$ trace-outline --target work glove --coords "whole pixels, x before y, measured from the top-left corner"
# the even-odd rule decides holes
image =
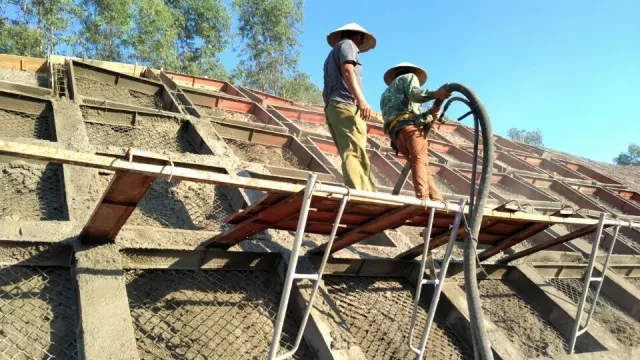
[[[433,95],[435,99],[444,100],[451,96],[451,93],[447,91],[446,87],[447,85],[448,84],[444,84],[433,93]]]

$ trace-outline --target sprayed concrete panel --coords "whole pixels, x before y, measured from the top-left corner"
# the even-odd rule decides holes
[[[54,123],[52,106],[49,101],[42,99],[9,92],[0,91],[0,137],[11,138],[33,139],[51,141],[56,141],[56,135]]]
[[[633,347],[640,343],[640,322],[630,316],[616,304],[614,299],[609,297],[606,293],[601,292],[596,305],[593,319],[608,330],[622,345],[629,347]],[[549,278],[548,281],[557,289],[566,295],[574,304],[578,303],[583,290],[583,280],[580,278]],[[584,320],[594,299],[595,289],[590,287],[587,298],[587,303],[583,317]]]
[[[140,357],[144,359],[170,358],[179,359],[244,359],[263,358],[268,351],[273,333],[273,327],[280,299],[280,285],[274,272],[241,271],[191,270],[131,270],[126,272],[127,293]],[[291,349],[299,326],[292,314],[287,315],[280,345],[282,350]],[[312,350],[303,342],[294,359],[311,359],[315,358]]]
[[[0,267],[0,327],[2,334],[0,338],[0,353],[4,359],[78,359],[76,340],[76,302],[73,284],[68,268],[10,266],[12,267]]]
[[[162,83],[141,78],[127,75],[75,61],[73,61],[70,66],[72,77],[72,92],[73,96],[79,96],[94,99],[101,99],[118,103],[144,108],[176,112],[180,112],[175,101],[169,92]]]
[[[35,87],[50,88],[50,76],[46,73],[32,72],[16,70],[8,69],[0,69],[0,81],[4,81],[21,84],[29,86]]]
[[[412,359],[416,357],[408,348],[408,331],[412,308],[412,295],[415,290],[406,279],[339,276],[325,276],[325,287],[343,315],[345,324],[356,339],[368,359]],[[448,321],[444,312],[439,311],[434,322],[426,351],[432,359],[473,359],[473,351],[460,327],[465,325]],[[414,345],[419,342],[419,334],[425,323],[428,299],[418,309]],[[440,308],[445,308],[442,301]]]
[[[194,143],[199,139],[192,139],[191,122],[175,118],[106,108],[87,106],[81,106],[82,113],[88,138],[92,145],[102,147],[116,147],[127,148],[132,147],[149,151],[199,154]]]
[[[29,162],[21,159],[3,158],[0,162],[0,191],[2,195],[0,199],[0,220],[23,221],[55,220],[59,221],[68,220],[62,166],[54,163]]]
[[[567,340],[550,322],[541,307],[529,301],[525,295],[505,280],[489,279],[480,281],[478,285],[483,309],[490,320],[504,331],[504,332],[519,350],[524,358],[553,358],[566,352]]]

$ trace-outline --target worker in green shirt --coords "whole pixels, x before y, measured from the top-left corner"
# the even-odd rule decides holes
[[[384,74],[384,80],[388,87],[383,93],[380,102],[384,123],[384,131],[390,136],[392,147],[403,155],[410,163],[415,193],[417,198],[439,201],[444,200],[434,181],[428,163],[428,144],[424,134],[423,126],[430,124],[438,118],[440,109],[432,106],[429,111],[423,113],[420,109],[420,104],[436,99],[444,100],[451,95],[446,90],[444,85],[434,92],[419,88],[427,82],[427,73],[422,69],[410,63],[404,62],[393,67]]]

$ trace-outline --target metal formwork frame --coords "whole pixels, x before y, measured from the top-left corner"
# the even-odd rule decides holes
[[[606,256],[602,271],[599,277],[592,277],[600,241],[604,227],[606,218],[606,213],[601,213],[597,229],[594,235],[592,250],[589,259],[587,270],[584,276],[582,293],[577,307],[577,311],[568,347],[568,353],[573,354],[578,337],[586,332],[590,323],[596,307],[598,298],[605,278],[609,263],[610,258],[620,229],[620,225],[615,225],[614,235]],[[581,321],[584,309],[589,292],[590,284],[597,281],[598,285],[590,305],[589,313],[588,313],[584,327],[580,330]]]

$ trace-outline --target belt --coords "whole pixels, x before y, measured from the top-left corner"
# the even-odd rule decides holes
[[[403,113],[396,116],[390,121],[388,129],[389,129],[389,132],[399,121],[404,120],[412,117],[416,114],[411,113]]]

